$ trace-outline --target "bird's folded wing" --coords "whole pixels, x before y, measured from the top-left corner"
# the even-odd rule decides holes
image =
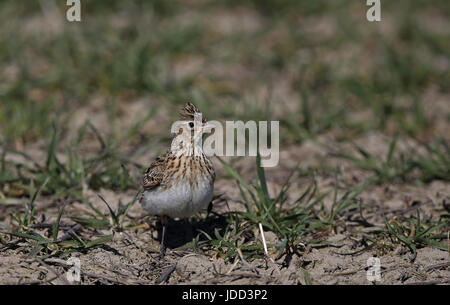
[[[146,190],[151,189],[161,184],[163,180],[165,171],[166,169],[167,162],[166,161],[166,155],[165,155],[155,158],[157,159],[153,162],[151,164],[146,171],[143,177],[143,182],[142,180],[143,188]]]

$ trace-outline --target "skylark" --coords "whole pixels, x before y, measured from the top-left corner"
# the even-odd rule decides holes
[[[185,107],[179,112],[183,121],[179,121],[175,137],[172,141],[170,149],[163,155],[159,156],[149,167],[144,174],[142,183],[143,191],[140,201],[143,208],[151,215],[159,215],[163,226],[160,253],[161,257],[165,255],[165,239],[168,217],[177,218],[187,218],[208,206],[213,197],[213,188],[215,177],[215,172],[211,161],[204,153],[202,147],[202,135],[211,127],[205,119],[199,120],[201,114],[197,107],[191,103],[187,103]]]

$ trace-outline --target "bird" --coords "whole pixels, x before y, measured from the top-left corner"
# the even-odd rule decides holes
[[[165,237],[169,218],[187,218],[207,207],[211,204],[213,197],[215,176],[215,172],[212,162],[202,149],[202,135],[211,130],[212,126],[203,118],[198,108],[193,104],[189,102],[180,110],[181,121],[176,122],[175,136],[172,141],[170,147],[165,154],[158,156],[150,165],[145,172],[142,179],[142,194],[139,201],[143,209],[150,214],[159,216],[162,224],[162,231],[160,251],[160,257],[164,257],[166,252]]]

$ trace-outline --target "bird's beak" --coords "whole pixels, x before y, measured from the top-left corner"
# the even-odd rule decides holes
[[[206,122],[204,125],[203,123],[202,130],[204,133],[209,133],[213,130],[212,129],[216,127],[215,125],[210,123],[211,122]]]

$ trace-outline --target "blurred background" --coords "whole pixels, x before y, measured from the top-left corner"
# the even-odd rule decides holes
[[[281,150],[324,135],[338,142],[348,142],[373,132],[391,138],[398,136],[423,143],[433,143],[438,140],[449,142],[450,102],[449,98],[450,6],[448,1],[381,1],[381,22],[367,22],[365,1],[296,1],[292,0],[224,1],[191,0],[185,1],[103,1],[81,0],[81,22],[67,22],[65,1],[41,0],[37,1],[1,1],[0,6],[0,137],[3,153],[24,154],[42,166],[50,164],[53,151],[64,152],[63,159],[73,163],[72,185],[81,174],[76,171],[77,164],[92,165],[83,157],[92,151],[106,167],[92,182],[92,186],[108,186],[111,180],[123,174],[123,179],[113,185],[125,188],[134,184],[127,182],[126,166],[142,168],[155,155],[164,151],[170,142],[169,127],[178,116],[178,108],[188,101],[194,102],[208,119],[225,120],[280,120]],[[20,176],[2,166],[3,182]],[[98,157],[98,151],[104,151],[108,152]]]
[[[181,267],[180,253],[202,253],[182,263],[194,269],[186,278],[174,272],[168,283],[288,284],[369,283],[365,273],[368,255],[383,257],[383,283],[449,283],[448,260],[450,217],[450,0],[381,0],[381,22],[368,22],[366,0],[249,0],[152,0],[81,0],[81,22],[66,21],[66,0],[43,0],[23,1],[4,0],[0,2],[0,245],[0,283],[52,283],[53,271],[32,258],[65,258],[73,254],[83,258],[83,283],[160,283],[170,277],[169,261]],[[256,170],[255,158],[213,158],[216,175],[213,212],[200,213],[189,219],[194,236],[184,238],[183,220],[174,220],[169,227],[168,240],[173,251],[166,261],[149,257],[159,252],[158,218],[147,216],[135,199],[142,173],[154,158],[168,149],[171,140],[170,126],[178,117],[179,108],[189,101],[197,105],[208,120],[280,121],[280,165]],[[269,268],[265,256],[259,232],[262,223],[275,265]],[[256,273],[242,276],[237,270],[251,264]],[[56,267],[63,274],[66,264]]]

